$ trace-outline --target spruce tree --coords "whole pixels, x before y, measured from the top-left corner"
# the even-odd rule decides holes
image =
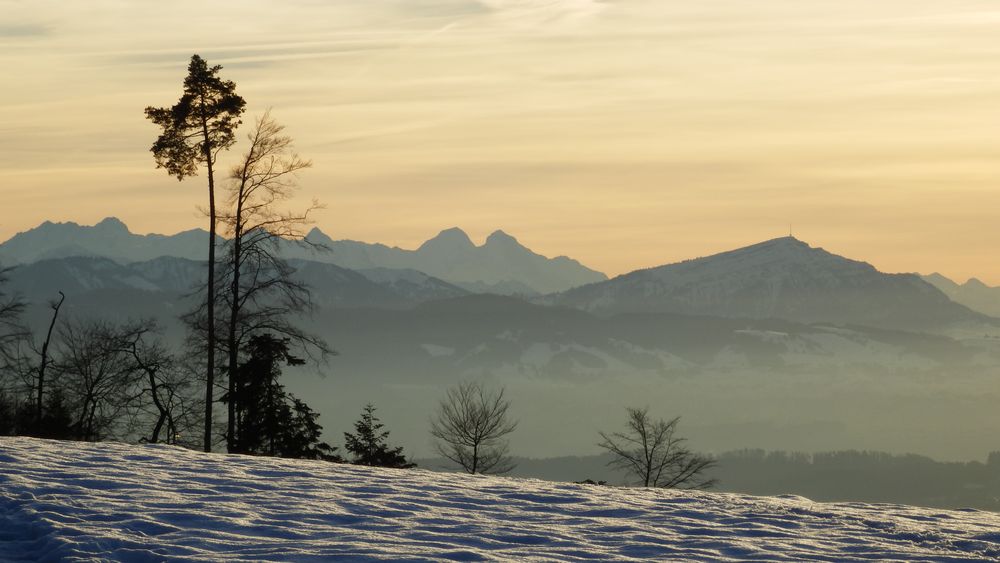
[[[239,366],[238,383],[233,393],[226,393],[220,400],[225,403],[233,402],[235,418],[234,436],[226,438],[232,443],[234,453],[341,461],[334,448],[321,441],[322,428],[317,421],[319,414],[314,412],[303,402],[287,392],[279,382],[282,365],[300,365],[305,362],[290,353],[288,339],[275,337],[269,333],[252,337],[245,349],[247,360]]]
[[[370,403],[364,407],[361,417],[355,424],[355,434],[345,433],[345,449],[353,455],[352,463],[360,465],[397,468],[411,468],[417,465],[408,461],[402,453],[402,447],[390,448],[387,442],[389,431],[382,431],[384,426],[375,414],[375,406]]]

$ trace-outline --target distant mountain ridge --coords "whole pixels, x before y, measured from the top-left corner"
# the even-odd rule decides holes
[[[347,240],[334,240],[315,227],[306,237],[309,242],[325,246],[330,252],[317,252],[289,242],[282,251],[289,257],[332,264],[355,270],[393,269],[417,271],[463,287],[469,291],[530,295],[561,291],[579,285],[607,279],[605,275],[564,256],[549,258],[538,254],[523,246],[513,237],[499,230],[491,234],[482,246],[476,246],[463,230],[456,228],[446,229],[414,250]],[[132,233],[123,222],[111,216],[90,227],[71,222],[59,223],[46,222],[33,229],[19,233],[0,245],[0,261],[11,264],[28,264],[42,260],[80,256],[105,257],[120,263],[142,262],[165,256],[202,261],[206,254],[207,231],[196,229],[172,235],[140,235]]]
[[[922,276],[922,278],[939,289],[954,301],[972,309],[991,316],[1000,317],[1000,287],[989,286],[976,278],[971,278],[962,285],[938,273]]]
[[[35,303],[42,303],[53,298],[61,291],[67,295],[67,301],[71,306],[88,305],[126,294],[136,297],[140,294],[157,302],[175,302],[181,308],[186,307],[185,298],[204,284],[206,269],[204,263],[166,255],[149,261],[122,264],[105,257],[89,256],[72,257],[42,260],[19,266],[10,273],[8,289]],[[469,294],[461,288],[419,272],[390,270],[358,272],[331,264],[292,259],[289,264],[296,270],[294,277],[310,286],[314,303],[322,307],[338,309],[348,307],[406,308],[430,300],[453,298]]]
[[[408,269],[417,270],[471,290],[513,294],[550,293],[589,283],[606,280],[607,276],[565,256],[550,258],[537,254],[519,243],[516,238],[500,230],[494,231],[481,246],[476,246],[463,230],[453,227],[442,231],[415,250],[344,240],[336,242],[316,228],[305,237],[310,242],[328,247],[331,251],[327,259],[307,250],[295,249],[299,256],[310,256],[315,260],[328,260],[343,267],[359,270],[375,268]]]
[[[885,274],[867,263],[848,259],[809,245],[792,237],[784,237],[710,256],[632,272],[607,281],[586,285],[544,298],[543,302],[579,308],[601,314],[656,312],[756,319],[777,318],[806,323],[825,322],[911,330],[917,330],[966,321],[996,321],[952,301],[938,289],[915,274]]]
[[[202,261],[207,254],[206,244],[208,232],[197,228],[172,235],[151,234],[141,235],[132,233],[122,221],[113,217],[109,217],[92,226],[80,225],[74,222],[55,223],[47,221],[32,229],[18,233],[0,245],[0,258],[6,262],[25,264],[41,260],[79,256],[101,256],[121,262],[145,261],[162,256],[170,256]]]
[[[336,241],[315,228],[306,237],[311,244],[326,247],[329,252],[289,242],[281,249],[311,285],[319,289],[317,299],[338,306],[411,306],[431,300],[480,293],[515,295],[543,304],[575,308],[605,316],[624,313],[664,313],[752,319],[780,319],[805,323],[816,322],[918,331],[936,331],[947,326],[1000,323],[986,313],[1000,314],[995,297],[997,290],[973,280],[961,286],[939,275],[923,278],[914,274],[886,274],[869,264],[839,256],[788,236],[709,256],[627,273],[611,280],[567,257],[547,258],[531,251],[503,231],[494,232],[479,247],[460,229],[450,227],[413,250],[354,241]],[[194,286],[204,267],[198,265],[207,233],[197,230],[171,235],[133,235],[121,221],[110,217],[93,226],[47,222],[0,245],[0,261],[34,265],[49,260],[51,273],[35,274],[29,292],[53,285],[56,279],[65,280],[63,287],[85,289],[87,285],[138,290],[185,291]],[[74,261],[77,256],[105,258],[108,263]]]

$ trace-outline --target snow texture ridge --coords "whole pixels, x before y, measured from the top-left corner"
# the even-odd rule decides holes
[[[1000,556],[1000,514],[972,510],[956,511],[858,503],[821,504],[799,497],[756,497],[732,494],[617,488],[406,470],[373,469],[308,461],[200,453],[162,445],[89,444],[0,437],[0,559],[8,561],[323,560],[557,560],[864,561],[996,561]]]

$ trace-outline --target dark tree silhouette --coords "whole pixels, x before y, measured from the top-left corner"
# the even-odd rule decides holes
[[[16,435],[18,430],[17,425],[17,416],[18,407],[16,399],[4,386],[0,386],[0,436]]]
[[[278,381],[281,375],[281,365],[299,366],[305,362],[290,353],[288,340],[268,334],[253,336],[246,347],[247,360],[239,366],[238,381],[233,395],[227,393],[221,398],[223,402],[236,401],[237,407],[232,450],[237,453],[341,461],[334,448],[320,440],[322,428],[316,421],[319,415],[311,410],[306,404],[288,393]]]
[[[235,131],[241,122],[240,117],[245,109],[245,100],[235,93],[235,83],[219,77],[220,65],[209,67],[206,61],[197,55],[193,55],[188,67],[188,74],[183,83],[183,95],[173,107],[146,107],[146,117],[162,128],[162,132],[151,148],[158,168],[165,168],[169,174],[180,180],[197,174],[198,166],[205,165],[207,172],[209,199],[209,242],[207,294],[207,321],[204,449],[210,452],[212,443],[212,412],[215,369],[215,311],[214,296],[216,217],[214,167],[219,152],[228,148],[235,142]]]
[[[125,342],[129,334],[135,330],[131,327],[121,327],[105,320],[92,319],[69,322],[60,331],[59,383],[67,399],[71,401],[74,420],[75,439],[87,441],[98,441],[117,434],[123,421],[128,418],[138,399],[139,393],[138,389],[142,375],[128,359]]]
[[[265,112],[248,136],[249,146],[240,161],[230,170],[226,211],[220,214],[220,219],[231,238],[227,243],[226,262],[222,270],[223,280],[218,284],[219,302],[226,309],[222,314],[227,320],[221,348],[227,355],[228,392],[231,397],[237,397],[239,354],[252,336],[266,332],[285,338],[308,355],[317,352],[320,357],[333,353],[322,339],[304,332],[287,320],[290,315],[307,313],[313,309],[309,288],[292,277],[294,271],[280,255],[282,244],[305,243],[305,228],[309,223],[309,213],[320,206],[316,202],[302,213],[290,213],[278,209],[279,205],[291,198],[297,190],[296,174],[312,165],[293,152],[291,138],[283,133],[284,129]],[[227,432],[227,448],[233,452],[237,409],[241,408],[236,399],[228,403]]]
[[[195,373],[173,356],[160,340],[156,323],[152,321],[144,321],[130,326],[121,336],[121,345],[133,369],[141,376],[135,379],[138,388],[134,394],[138,403],[135,410],[144,423],[148,419],[152,426],[148,436],[143,436],[140,440],[151,444],[163,441],[169,444],[177,444],[183,432],[193,428],[193,413],[197,401],[191,392],[196,382]]]
[[[8,373],[16,375],[19,382],[19,394],[24,394],[24,404],[18,406],[17,425],[19,434],[38,435],[44,416],[46,401],[45,396],[49,386],[49,369],[53,367],[54,360],[52,356],[51,344],[58,316],[65,299],[63,293],[59,291],[60,299],[49,302],[52,314],[45,337],[39,347],[29,330],[23,329],[23,333],[9,343],[2,359]]]
[[[17,353],[18,342],[24,337],[24,330],[21,325],[20,317],[25,304],[15,295],[11,295],[4,291],[3,287],[6,282],[9,269],[0,267],[0,435],[16,433],[16,426],[15,419],[18,406],[16,397],[9,388],[12,383],[12,374],[16,372],[18,366]]]
[[[370,403],[364,407],[360,418],[355,424],[355,434],[344,432],[345,440],[345,450],[353,455],[352,463],[359,465],[396,468],[413,468],[416,464],[408,462],[402,451],[402,447],[390,448],[387,442],[390,431],[382,430],[384,426],[375,414],[376,407]]]
[[[676,436],[676,428],[679,422],[679,417],[667,421],[650,419],[647,408],[628,408],[627,432],[600,433],[602,440],[598,445],[613,455],[614,459],[609,464],[635,476],[643,487],[701,489],[713,487],[716,480],[703,477],[702,473],[715,465],[714,460],[690,451],[684,445],[685,439]]]
[[[52,304],[54,312],[47,336],[40,353],[41,361],[37,366],[24,350],[25,346],[38,353],[29,330],[21,323],[20,316],[25,306],[18,296],[7,294],[1,289],[9,269],[0,268],[0,434],[21,434],[47,438],[64,439],[72,437],[71,428],[72,422],[70,412],[62,393],[57,387],[51,395],[45,396],[45,370],[52,362],[48,355],[48,345],[62,299]],[[9,388],[11,375],[17,375],[19,392]]]
[[[18,433],[20,434],[49,439],[68,440],[77,438],[76,427],[70,402],[65,398],[62,388],[57,385],[51,387],[45,396],[41,419],[36,417],[34,406],[26,402],[18,417],[17,425]]]
[[[479,383],[464,382],[448,390],[446,396],[440,403],[436,415],[431,422],[431,433],[435,439],[435,447],[441,455],[459,465],[468,473],[501,474],[508,472],[515,467],[509,455],[506,437],[516,429],[517,422],[510,419],[508,414],[510,403],[504,396],[504,390],[488,391]]]
[[[35,416],[38,426],[41,427],[43,416],[44,393],[46,372],[51,360],[49,352],[53,331],[55,327],[60,310],[65,300],[65,294],[61,291],[59,292],[60,298],[58,301],[53,301],[49,304],[53,312],[46,335],[40,351],[40,360],[37,372],[37,383],[36,406]]]
[[[25,306],[24,302],[16,295],[4,291],[3,286],[8,280],[8,274],[11,269],[0,266],[0,373],[7,374],[15,362],[17,343],[25,336],[27,331],[23,326],[20,318]]]

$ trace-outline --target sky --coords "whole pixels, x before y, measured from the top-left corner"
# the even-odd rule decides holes
[[[413,248],[445,227],[460,226],[477,242],[499,227],[545,256],[568,255],[609,274],[696,257],[793,233],[802,240],[892,272],[939,272],[961,281],[972,276],[1000,286],[1000,5],[992,0],[687,0],[331,0],[204,2],[0,0],[0,60],[6,74],[0,96],[0,241],[49,219],[90,224],[117,215],[135,232],[171,233],[205,225],[197,208],[208,203],[204,176],[179,182],[156,169],[148,149],[158,132],[143,116],[143,107],[173,105],[193,52],[218,65],[248,103],[247,122],[269,108],[314,167],[301,176],[300,207],[316,197],[326,205],[315,224],[330,236]],[[220,160],[238,158],[240,144]]]

